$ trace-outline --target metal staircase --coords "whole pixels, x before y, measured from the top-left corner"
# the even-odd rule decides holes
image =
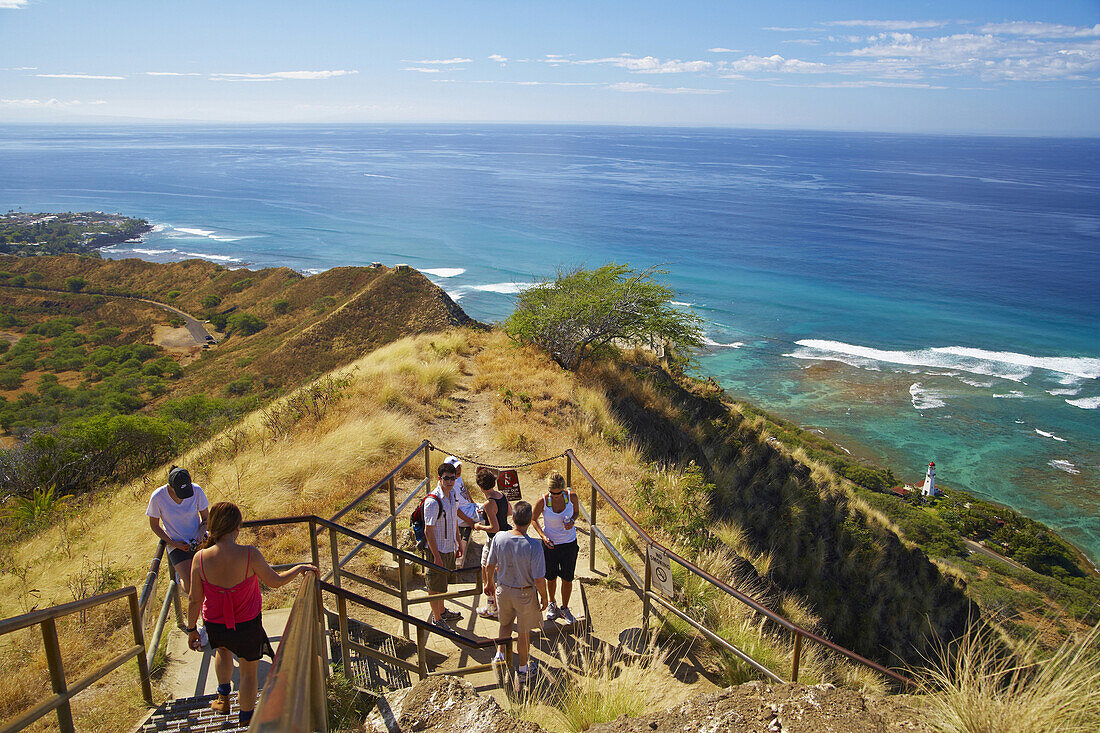
[[[158,707],[141,726],[140,733],[206,733],[230,731],[247,731],[248,725],[239,725],[237,691],[231,692],[231,711],[229,715],[216,713],[209,708],[210,703],[216,696],[212,695],[170,700]]]

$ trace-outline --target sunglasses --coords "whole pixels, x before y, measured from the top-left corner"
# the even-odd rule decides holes
[[[453,475],[448,475],[450,476],[444,476],[440,477],[441,482],[442,481],[454,481],[458,478],[457,477]]]

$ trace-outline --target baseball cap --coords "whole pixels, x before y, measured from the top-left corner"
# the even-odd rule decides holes
[[[444,461],[445,464],[448,464],[453,466],[457,469],[461,467],[462,463],[457,457],[453,456],[448,456]]]
[[[169,473],[168,483],[178,498],[183,499],[190,498],[194,493],[191,478],[189,473],[185,468],[175,467]]]

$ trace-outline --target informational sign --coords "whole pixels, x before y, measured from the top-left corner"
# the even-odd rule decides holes
[[[497,476],[497,484],[498,488],[510,502],[518,501],[522,498],[518,474],[516,470],[512,469],[500,471]]]
[[[669,557],[663,550],[651,543],[648,548],[651,587],[666,598],[672,598],[674,594],[674,585]]]

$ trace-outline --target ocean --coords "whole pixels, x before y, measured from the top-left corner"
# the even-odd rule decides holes
[[[698,367],[737,396],[824,434],[854,454],[875,458],[912,482],[935,460],[939,481],[1008,505],[1052,526],[1100,562],[1100,140],[737,130],[495,125],[195,126],[68,127],[0,125],[0,208],[33,211],[100,210],[147,218],[156,228],[141,243],[111,247],[104,255],[166,261],[199,256],[235,267],[288,266],[308,274],[343,265],[407,263],[424,271],[478,320],[503,320],[521,289],[564,268],[616,262],[665,268],[680,305],[706,318],[709,346]]]

